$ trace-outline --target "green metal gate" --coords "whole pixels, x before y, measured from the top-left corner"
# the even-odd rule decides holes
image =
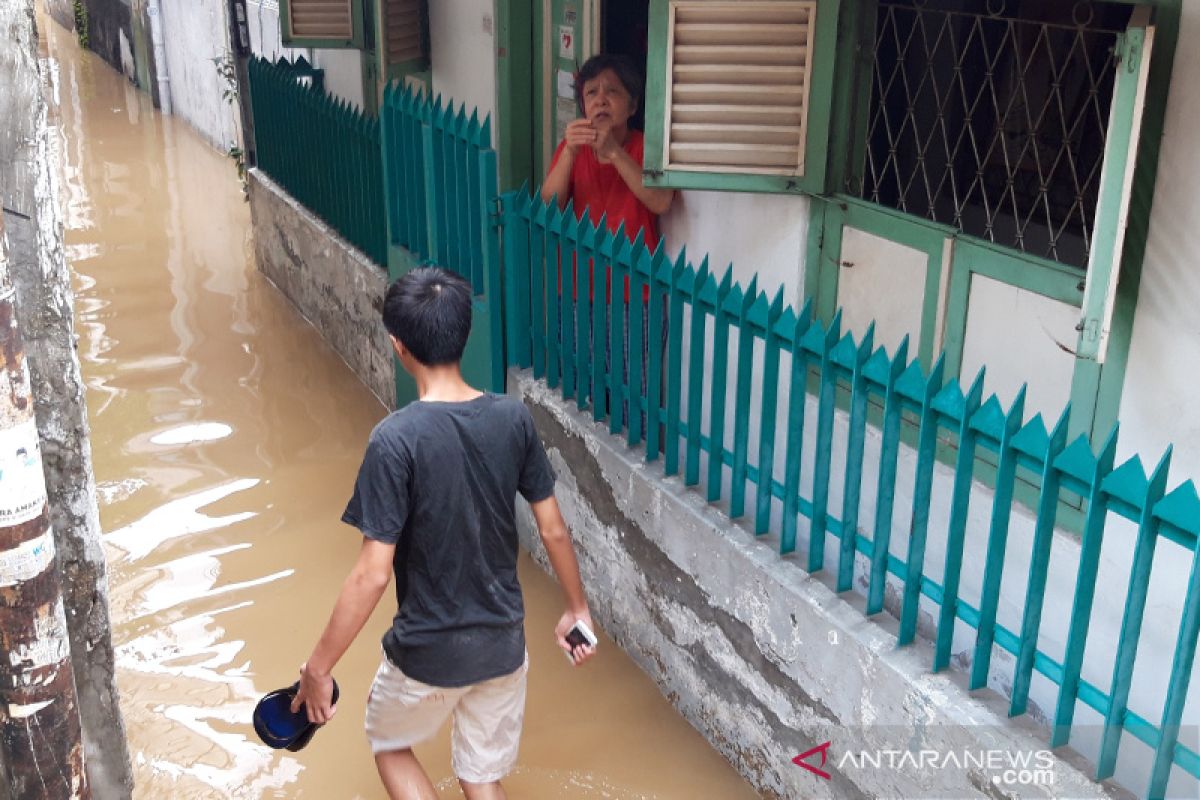
[[[385,90],[380,115],[387,226],[387,269],[391,280],[418,266],[435,265],[456,271],[471,283],[474,295],[472,331],[463,360],[463,374],[470,384],[499,392],[505,387],[502,308],[488,300],[500,287],[497,167],[497,156],[491,142],[491,118],[479,119],[477,111],[468,116],[464,105],[455,109],[453,104],[392,84]],[[409,376],[396,367],[397,408],[416,398],[415,385]]]

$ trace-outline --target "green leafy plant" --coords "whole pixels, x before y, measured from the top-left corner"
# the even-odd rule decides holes
[[[223,56],[211,59],[223,84],[222,97],[225,102],[232,106],[237,106],[239,96],[236,67],[232,54],[227,50]],[[244,200],[248,200],[248,184],[244,150],[235,144],[230,146],[227,152],[228,156],[235,162],[238,176],[241,182]]]
[[[89,18],[87,9],[82,0],[74,0],[73,7],[74,23],[78,41],[81,47],[87,49],[89,44],[88,25]]]

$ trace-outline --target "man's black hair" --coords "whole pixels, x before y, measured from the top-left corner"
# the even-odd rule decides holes
[[[618,54],[598,54],[587,60],[580,69],[575,79],[575,97],[580,115],[584,114],[583,86],[586,82],[593,79],[606,69],[611,69],[630,95],[632,102],[631,113],[635,113],[640,106],[642,94],[642,80],[637,69],[628,57]]]
[[[426,366],[452,364],[460,361],[467,342],[472,320],[472,296],[469,284],[458,275],[442,268],[426,267],[412,270],[391,284],[385,295],[382,314],[384,325],[388,332],[402,343],[418,362]]]

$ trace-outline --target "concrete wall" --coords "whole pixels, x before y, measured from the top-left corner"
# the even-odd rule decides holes
[[[861,611],[787,559],[780,558],[772,542],[751,536],[674,479],[664,481],[631,450],[525,373],[510,372],[510,391],[529,406],[559,479],[556,495],[572,531],[594,618],[658,684],[677,709],[767,797],[977,797],[988,796],[1099,797],[1122,794],[1116,787],[1096,785],[1078,768],[1046,752],[1046,734],[1021,720],[1012,723],[988,693],[967,694],[953,675],[929,675],[930,652],[925,642],[898,651],[892,631],[863,617]],[[1020,786],[991,770],[874,769],[845,761],[846,753],[878,749],[929,749],[960,752],[992,749],[1039,754],[1054,769],[1053,787]],[[792,763],[792,757],[829,741],[828,783]],[[546,560],[526,508],[520,503],[522,541],[545,567]]]
[[[74,26],[73,3],[69,0],[42,0],[42,9],[53,18],[56,22],[69,30],[73,30]]]
[[[88,47],[97,53],[114,68],[124,73],[129,80],[137,82],[137,71],[134,56],[133,12],[130,0],[82,0],[88,14]]]
[[[396,406],[390,342],[379,321],[387,274],[359,252],[342,241],[331,229],[301,206],[258,170],[251,170],[249,184],[256,261],[260,270],[280,289],[387,408]]]
[[[226,151],[239,142],[237,105],[227,101],[222,95],[227,87],[214,62],[231,56],[228,33],[229,29],[225,0],[189,0],[189,2],[161,2],[161,21],[166,53],[166,67],[169,78],[172,113],[183,118],[220,150]]]
[[[1123,452],[1138,450],[1155,453],[1174,442],[1174,475],[1200,478],[1200,404],[1194,402],[1200,365],[1200,318],[1195,311],[1200,303],[1200,270],[1196,269],[1200,248],[1200,206],[1196,202],[1196,187],[1200,177],[1200,149],[1195,146],[1200,126],[1200,99],[1195,88],[1200,79],[1200,50],[1194,44],[1200,36],[1200,5],[1185,1],[1174,66],[1150,228],[1121,407]]]
[[[496,83],[493,0],[451,0],[451,2],[429,2],[430,43],[433,91],[460,104],[465,103],[469,111],[477,107],[481,119],[486,115],[494,115],[496,110]]]
[[[18,317],[29,363],[53,529],[62,581],[89,778],[95,797],[120,798],[130,796],[132,778],[114,677],[105,561],[97,509],[83,384],[75,351],[70,274],[64,258],[56,169],[58,141],[50,135],[42,74],[37,63],[32,0],[0,3],[0,27],[9,37],[0,54],[0,154],[0,203],[4,208],[12,280],[17,290]]]

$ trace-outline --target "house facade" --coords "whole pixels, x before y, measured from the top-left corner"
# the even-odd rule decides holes
[[[662,422],[667,440],[686,439],[685,463],[665,467],[732,521],[746,516],[748,464],[756,467],[754,533],[777,533],[784,557],[796,549],[795,515],[809,519],[807,572],[837,571],[837,592],[862,589],[870,615],[885,607],[901,619],[902,646],[919,630],[935,642],[934,671],[969,665],[972,690],[991,686],[1065,742],[1078,699],[1075,742],[1124,786],[1166,786],[1160,765],[1192,763],[1162,734],[1182,719],[1195,643],[1195,490],[1200,458],[1200,417],[1187,402],[1197,355],[1187,309],[1200,288],[1190,278],[1191,180],[1200,168],[1187,139],[1197,107],[1186,90],[1200,63],[1180,42],[1200,25],[1200,11],[1174,3],[868,2],[821,0],[590,2],[290,3],[251,5],[260,56],[304,55],[331,93],[383,120],[384,166],[398,125],[426,126],[426,145],[473,114],[488,119],[502,190],[538,184],[564,126],[575,116],[572,74],[593,52],[621,52],[645,65],[646,181],[681,191],[661,225],[674,270],[658,263],[642,274],[672,301],[671,335],[687,341],[657,356],[675,382]],[[697,699],[729,680],[753,687],[768,663],[837,697],[848,721],[864,706],[821,679],[818,658],[782,657],[789,636],[774,626],[781,599],[749,579],[696,594],[755,631],[700,624],[716,640],[756,637],[744,669],[714,669],[685,692],[673,674],[699,662],[677,627],[669,592],[633,610],[621,598],[680,570],[702,585],[697,557],[661,510],[678,498],[613,452],[606,468],[588,466],[614,432],[651,451],[656,425],[602,406],[603,390],[653,393],[605,370],[566,334],[592,324],[593,344],[609,332],[597,315],[554,306],[552,248],[573,247],[638,275],[640,256],[565,223],[518,192],[483,222],[504,227],[505,280],[528,268],[503,301],[508,363],[534,370],[516,383],[527,402],[542,408],[570,483],[571,526],[587,533],[588,579],[611,589],[602,618],[634,641],[648,618],[661,628],[643,663],[669,691]],[[428,166],[437,146],[425,153],[426,189],[385,190],[389,206],[432,188],[453,169]],[[712,720],[723,708],[696,700],[690,713],[715,742],[731,733]],[[781,336],[796,393],[774,405]],[[789,598],[810,609],[791,625],[819,629],[826,600]],[[1122,735],[1158,749],[1153,769],[1129,747],[1115,764]],[[590,430],[548,399],[549,388],[601,424]],[[726,747],[738,767],[766,786],[753,758]],[[719,564],[760,558],[715,544]],[[907,687],[925,700],[942,690],[914,680]],[[807,701],[778,713],[802,716],[821,704]],[[620,501],[597,495],[597,477]]]

